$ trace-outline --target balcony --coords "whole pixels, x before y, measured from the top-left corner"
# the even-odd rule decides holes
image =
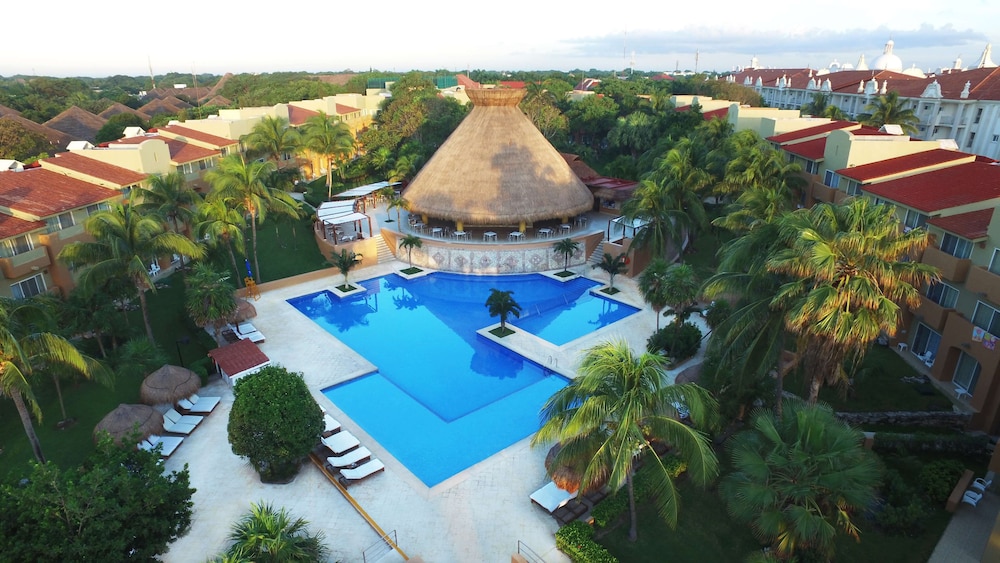
[[[30,273],[47,267],[51,264],[46,247],[40,246],[29,251],[10,257],[0,258],[0,270],[2,270],[4,277],[8,279],[15,279],[23,277]]]
[[[943,331],[945,323],[949,312],[955,310],[952,308],[944,308],[931,300],[925,296],[920,295],[920,305],[913,311],[914,315],[922,317],[921,322],[939,333]]]
[[[995,274],[983,267],[979,266],[974,266],[969,269],[966,285],[966,289],[981,296],[983,296],[991,302],[1000,304],[1000,275]]]
[[[968,273],[972,262],[968,259],[960,259],[946,253],[935,247],[928,246],[925,250],[922,257],[922,262],[936,267],[941,271],[942,278],[953,282],[960,283],[965,282]]]
[[[811,192],[814,200],[830,203],[834,202],[838,191],[836,188],[832,188],[818,182],[813,182]]]

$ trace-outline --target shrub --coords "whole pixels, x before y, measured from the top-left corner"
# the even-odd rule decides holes
[[[930,452],[953,453],[966,456],[981,456],[985,454],[989,438],[985,435],[951,434],[930,434],[922,433],[910,434],[883,432],[878,432],[875,438],[874,451],[879,452],[887,452],[891,453],[900,451],[915,452]]]
[[[269,366],[257,372],[240,379],[234,389],[235,397],[228,424],[228,437],[234,453],[247,458],[264,482],[287,482],[297,474],[301,462],[317,444],[324,426],[322,412],[311,395],[300,373],[293,373],[280,366]]]
[[[580,521],[574,521],[559,529],[556,533],[556,547],[564,553],[575,563],[617,563],[618,559],[608,553],[606,549],[593,541],[594,529],[589,525]]]
[[[898,471],[889,469],[884,472],[884,480],[882,488],[882,496],[884,504],[874,518],[876,525],[885,533],[893,535],[915,536],[921,534],[925,526],[925,521],[930,512],[926,504],[916,492],[907,484]]]
[[[929,499],[934,502],[945,502],[965,469],[964,465],[956,460],[939,460],[927,464],[921,471],[917,480],[919,486]]]
[[[613,522],[628,509],[628,491],[623,488],[594,506],[591,513],[595,526],[604,528]],[[633,481],[635,497],[641,499],[650,497],[654,488],[654,483],[660,470],[656,463],[650,462],[637,472]],[[662,458],[662,462],[671,478],[675,479],[687,470],[687,464],[678,455],[668,454]]]
[[[689,358],[697,352],[701,345],[702,334],[699,328],[692,323],[686,322],[678,328],[675,324],[671,324],[654,333],[647,341],[647,348],[649,352],[656,353],[664,351],[676,362]]]
[[[732,307],[728,301],[720,299],[714,301],[704,310],[703,314],[709,326],[714,330],[732,314]]]

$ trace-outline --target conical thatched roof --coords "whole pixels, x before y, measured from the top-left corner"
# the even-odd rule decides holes
[[[526,90],[514,89],[470,89],[466,91],[475,107],[420,172],[406,190],[405,196],[410,203],[412,212],[470,224],[510,225],[547,219],[569,217],[589,210],[594,202],[591,193],[570,168],[564,159],[517,106]]]
[[[138,432],[137,438],[141,440],[154,433],[163,432],[163,415],[151,406],[136,404],[121,404],[104,417],[96,426],[94,432],[95,440],[101,431],[105,431],[109,433],[117,444],[121,444],[123,438],[130,437],[133,432]]]
[[[175,402],[197,392],[201,385],[200,378],[196,373],[183,367],[166,364],[148,375],[140,386],[140,396],[143,402],[152,405]]]

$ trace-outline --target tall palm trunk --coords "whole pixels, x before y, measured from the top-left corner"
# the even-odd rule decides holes
[[[637,540],[637,515],[634,490],[633,477],[633,473],[631,469],[627,475],[626,479],[629,501],[630,524],[629,535],[629,541],[634,542]]]
[[[60,407],[63,421],[68,420],[61,390],[60,377],[55,373],[53,373],[52,376],[56,391],[58,400]]]
[[[9,395],[14,403],[31,446],[35,457],[38,462],[44,464],[46,461],[41,449],[40,443],[32,423],[30,414],[23,398],[20,393],[15,391]]]
[[[256,222],[257,218],[257,214],[254,210],[251,214],[252,248],[253,246],[254,264],[254,277],[256,282],[260,284],[260,270],[258,258],[257,235]]]
[[[231,241],[227,237],[226,241],[226,245],[236,277],[239,289],[240,288],[244,287],[243,279],[241,275],[240,276],[240,271],[236,260]]]
[[[175,233],[181,234],[180,227],[176,214],[172,218],[173,225]],[[184,268],[185,264],[183,254],[180,254],[180,268]],[[187,236],[186,232],[184,236]]]
[[[140,306],[147,335],[150,343],[155,345],[155,340],[152,329],[145,292],[145,288],[137,284]]]

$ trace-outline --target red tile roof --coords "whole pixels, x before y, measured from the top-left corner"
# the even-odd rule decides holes
[[[814,161],[824,160],[825,146],[827,140],[825,136],[821,138],[792,144],[788,144],[780,147],[786,152]]]
[[[33,168],[18,172],[0,172],[0,205],[41,219],[79,208],[113,199],[119,196],[119,192],[99,186],[42,168]]]
[[[348,106],[337,103],[335,106],[335,111],[337,115],[343,115],[358,112],[362,110]]]
[[[927,223],[964,238],[975,241],[986,238],[988,229],[991,222],[995,208],[986,209],[943,217],[930,218]]]
[[[213,145],[220,149],[233,146],[238,144],[239,140],[232,140],[222,137],[206,133],[179,125],[167,125],[169,126],[159,128],[157,132],[165,132],[181,140],[187,138],[207,144]]]
[[[862,187],[864,192],[923,212],[930,213],[969,204],[1000,199],[1000,166],[979,162],[973,162]]]
[[[147,178],[148,174],[139,173],[129,169],[110,164],[72,152],[66,152],[40,161],[42,167],[61,173],[66,173],[54,168],[67,170],[97,179],[105,181],[118,187],[124,187],[136,184]]]
[[[222,371],[228,375],[232,376],[267,363],[271,360],[261,351],[257,345],[248,339],[244,339],[207,352],[208,356],[212,358]]]
[[[950,72],[946,72],[922,79],[893,71],[841,71],[819,76],[812,75],[822,83],[829,78],[832,92],[848,94],[856,94],[860,81],[868,82],[874,77],[881,88],[883,83],[888,81],[887,90],[897,92],[901,97],[914,99],[919,98],[929,84],[938,81],[944,99],[960,99],[966,83],[970,83],[969,100],[1000,100],[1000,67]],[[806,89],[810,79],[810,71],[806,69],[750,69],[734,74],[734,80],[741,85],[748,76],[754,85],[759,76],[763,86],[773,87],[776,80],[784,77],[791,81],[791,89]]]
[[[204,148],[186,142],[157,135],[143,135],[133,137],[125,138],[109,143],[109,145],[120,144],[133,144],[137,145],[148,140],[154,139],[164,141],[168,147],[172,164],[180,164],[202,160],[214,156],[220,156],[219,151]]]
[[[705,121],[709,121],[717,117],[721,119],[726,119],[728,115],[729,108],[720,108],[718,109],[709,111],[703,113],[703,117]]]
[[[288,106],[289,118],[289,124],[292,126],[303,126],[309,118],[319,115],[319,112],[289,104]]]
[[[790,142],[826,134],[832,131],[842,129],[855,130],[861,127],[859,123],[847,121],[833,121],[815,126],[788,132],[768,137],[767,140],[780,144],[784,144]]]
[[[974,155],[958,151],[942,149],[934,149],[918,153],[874,162],[849,168],[840,169],[836,171],[839,175],[862,182],[870,181],[882,177],[903,173],[908,171],[960,161],[974,161]]]
[[[42,221],[29,221],[7,215],[0,214],[0,239],[5,239],[25,234],[45,227],[46,223]]]

